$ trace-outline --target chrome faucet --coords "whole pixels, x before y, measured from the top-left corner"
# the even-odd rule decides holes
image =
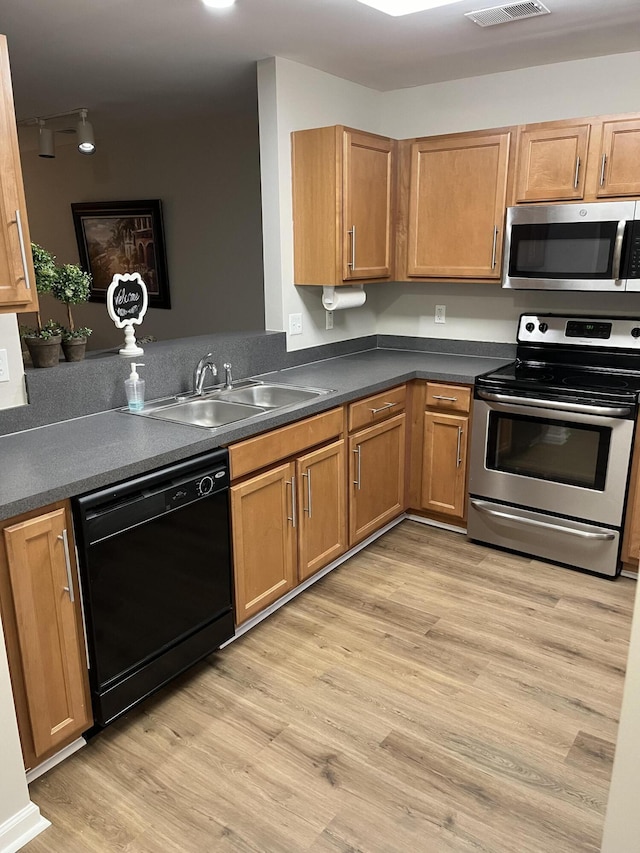
[[[213,379],[216,379],[218,374],[216,365],[213,361],[213,357],[212,353],[208,353],[202,357],[196,366],[194,373],[193,385],[194,387],[194,394],[199,396],[202,395],[206,374],[208,370],[210,371]]]
[[[224,374],[224,386],[223,386],[225,390],[231,390],[232,388],[233,380],[231,371],[232,365],[227,362],[223,364]]]

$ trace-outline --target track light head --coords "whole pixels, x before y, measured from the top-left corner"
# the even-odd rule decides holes
[[[45,121],[41,119],[38,119],[39,137],[39,156],[43,158],[54,158],[55,156],[54,140],[53,129],[45,127]]]
[[[80,119],[77,125],[78,149],[82,154],[90,155],[94,153],[96,149],[94,135],[92,125],[86,120],[87,114],[87,109],[79,109]]]

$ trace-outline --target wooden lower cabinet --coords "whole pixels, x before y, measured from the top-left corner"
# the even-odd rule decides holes
[[[87,664],[70,509],[66,502],[2,523],[3,541],[0,550],[0,602],[14,696],[26,769],[32,768],[71,742],[92,725]]]
[[[467,441],[469,418],[465,415],[434,412],[426,412],[424,416],[424,449],[422,475],[421,505],[423,509],[461,519],[465,516],[466,498]]]
[[[231,487],[236,615],[236,623],[240,624],[254,616],[346,551],[345,449],[342,438]]]
[[[404,486],[405,464],[405,425],[406,415],[403,413],[374,426],[362,430],[349,437],[349,471],[350,493],[349,524],[349,544],[353,545],[361,541],[405,510]]]

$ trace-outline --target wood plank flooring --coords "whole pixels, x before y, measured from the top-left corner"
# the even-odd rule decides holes
[[[87,747],[31,785],[32,798],[55,825],[25,847],[26,853],[232,853],[586,853],[599,850],[622,691],[635,582],[621,577],[614,582],[471,544],[461,535],[405,521],[222,652],[216,653],[169,688],[93,739]]]

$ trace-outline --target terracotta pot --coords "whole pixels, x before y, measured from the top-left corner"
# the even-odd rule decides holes
[[[63,340],[62,343],[62,349],[67,362],[75,362],[84,360],[87,341],[87,338],[73,338],[75,339]]]
[[[32,337],[25,337],[24,339],[32,361],[33,366],[37,368],[52,367],[57,365],[60,359],[60,349],[61,337],[60,335],[47,339],[43,339]]]

